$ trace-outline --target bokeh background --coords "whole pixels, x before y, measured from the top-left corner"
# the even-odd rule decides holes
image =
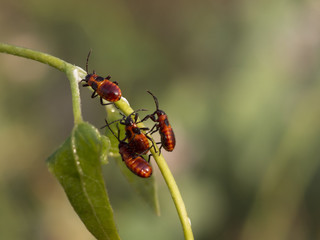
[[[150,1],[145,0],[39,1],[32,0],[8,1],[2,0],[0,10],[0,41],[34,49],[48,53],[84,68],[88,50],[93,49],[89,66],[103,76],[110,74],[120,85],[124,95],[135,109],[141,108],[154,109],[154,102],[146,92],[148,88],[158,97],[161,109],[166,111],[176,133],[177,146],[175,151],[165,156],[179,186],[189,214],[196,239],[243,240],[320,239],[320,24],[320,2],[316,0],[298,1],[249,1],[202,0]],[[0,53],[0,239],[39,239],[53,240],[70,239],[85,240],[93,238],[75,214],[58,182],[47,170],[45,160],[68,136],[73,126],[73,121],[70,89],[65,74],[40,63]],[[183,239],[181,227],[167,188],[160,174],[156,172],[162,215],[158,218],[130,187],[113,162],[103,168],[110,198],[121,237],[125,239]],[[90,99],[91,92],[84,88],[81,93],[84,118],[97,127],[104,125],[105,112],[97,99]]]

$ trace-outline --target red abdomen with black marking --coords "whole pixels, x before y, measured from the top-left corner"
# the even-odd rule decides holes
[[[157,123],[158,121],[159,127],[159,133],[161,137],[161,143],[163,147],[165,150],[170,152],[173,151],[174,148],[176,144],[175,136],[172,128],[168,120],[167,115],[161,113],[156,115],[158,115]]]
[[[97,94],[107,101],[114,102],[119,101],[121,97],[121,91],[119,87],[114,83],[106,79],[98,86],[97,90]]]
[[[126,135],[128,139],[129,146],[133,149],[135,153],[140,154],[145,154],[149,151],[150,147],[148,139],[145,134],[142,133],[140,129],[135,123],[131,123],[131,125],[127,125],[125,128],[126,132]]]
[[[124,142],[120,142],[119,145],[119,152],[122,158],[129,170],[130,170],[139,177],[146,178],[150,177],[152,174],[152,168],[151,166],[145,159],[138,155],[134,153],[130,146],[126,143]]]
[[[121,90],[116,83],[109,81],[109,77],[105,78],[101,77],[96,74],[88,74],[86,78],[86,80],[87,84],[93,88],[100,97],[110,102],[116,102],[120,100],[121,96],[122,95]]]
[[[128,158],[124,160],[126,165],[132,172],[140,177],[147,178],[151,176],[152,174],[152,169],[151,167],[146,160],[145,160],[140,156],[136,155],[135,157]]]

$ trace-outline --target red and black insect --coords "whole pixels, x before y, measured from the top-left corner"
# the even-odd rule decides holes
[[[142,130],[146,131],[150,129],[148,128],[139,128],[137,125],[138,116],[137,112],[140,111],[147,111],[144,109],[139,109],[126,116],[120,112],[123,116],[123,118],[115,121],[111,123],[118,121],[122,124],[125,125],[126,136],[124,140],[128,139],[128,143],[130,147],[134,150],[135,153],[140,154],[145,154],[155,145],[150,146],[148,139],[153,143],[152,139],[141,131]],[[134,115],[134,119],[133,120],[132,115]]]
[[[88,63],[91,52],[91,49],[87,56],[86,65],[86,69],[87,75],[84,79],[80,80],[85,82],[87,83],[82,86],[86,87],[91,86],[94,91],[91,96],[91,98],[96,98],[94,97],[100,96],[100,102],[102,105],[106,105],[111,104],[120,100],[121,96],[122,96],[120,88],[118,87],[118,83],[114,81],[115,82],[110,81],[111,76],[109,75],[105,78],[98,76],[95,72],[94,70],[92,74],[88,74]],[[103,99],[104,99],[110,102],[111,103],[103,103]]]
[[[161,138],[161,142],[156,144],[161,144],[160,149],[160,151],[162,147],[167,151],[172,152],[176,144],[175,136],[172,128],[168,120],[168,118],[164,111],[160,110],[159,107],[158,100],[150,91],[146,91],[153,96],[156,106],[156,110],[155,112],[151,114],[146,116],[142,121],[144,121],[150,118],[156,123],[151,129],[149,132],[152,134],[157,131],[159,130],[159,133]],[[157,119],[156,117],[157,114]]]
[[[119,152],[122,158],[129,170],[130,170],[139,177],[146,178],[150,177],[152,174],[152,168],[150,164],[141,156],[135,153],[133,149],[130,147],[129,143],[125,142],[124,140],[120,140],[119,135],[120,135],[120,131],[117,124],[118,131],[118,135],[117,137],[111,128],[109,124],[106,119],[106,125],[117,139],[119,142],[118,149],[119,147]]]

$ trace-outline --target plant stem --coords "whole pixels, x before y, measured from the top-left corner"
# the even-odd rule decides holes
[[[183,228],[184,235],[186,240],[192,240],[194,239],[190,220],[187,214],[186,208],[178,187],[172,174],[165,160],[161,153],[159,156],[159,149],[155,144],[155,149],[151,148],[150,150],[158,166],[167,185],[178,213],[179,218]],[[122,97],[119,101],[114,104],[126,115],[128,115],[134,111],[129,105],[126,100],[125,101]],[[138,126],[141,128],[145,127],[143,123],[139,123]],[[151,140],[153,138],[150,136]]]
[[[79,69],[71,65],[73,67],[70,67],[66,68],[66,74],[69,80],[70,84],[71,91],[72,95],[73,113],[74,117],[74,123],[77,124],[82,122],[83,121],[82,117],[81,108],[80,96],[79,85],[79,80],[78,82],[79,76]]]
[[[179,190],[174,178],[165,160],[161,154],[156,153],[154,149],[150,149],[150,150],[159,168],[168,187],[179,216],[181,224],[182,224],[184,235],[186,240],[192,240],[194,239],[191,226],[191,223],[186,210],[185,205]],[[159,151],[159,149],[156,150]]]
[[[82,119],[81,108],[79,91],[78,82],[79,76],[85,74],[85,71],[81,69],[56,57],[37,51],[25,48],[15,46],[3,43],[0,43],[0,52],[18,56],[30,59],[47,64],[65,73],[66,73],[70,83],[72,95],[73,110],[74,116],[74,120],[75,124],[79,123],[83,121]]]

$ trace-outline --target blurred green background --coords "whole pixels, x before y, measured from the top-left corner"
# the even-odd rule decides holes
[[[49,53],[84,68],[89,48],[93,50],[88,68],[103,76],[111,74],[113,80],[118,82],[124,95],[135,109],[141,108],[154,109],[154,102],[146,90],[150,90],[158,97],[161,109],[166,111],[176,134],[177,146],[174,152],[164,154],[179,186],[189,214],[196,239],[245,240],[320,239],[320,106],[320,1],[198,1],[192,0],[180,1],[119,1],[113,0],[73,1],[49,1],[21,0],[17,1],[1,1],[0,14],[1,41]],[[71,95],[66,76],[57,70],[36,62],[0,53],[0,239],[44,239],[53,240],[70,239],[85,240],[93,238],[75,214],[57,180],[48,172],[45,160],[68,136],[73,126]],[[171,199],[160,173],[156,172],[162,215],[158,218],[129,186],[113,162],[103,168],[110,198],[121,237],[125,239],[183,239],[181,227]],[[84,118],[98,128],[104,125],[105,112],[97,99],[91,99],[89,90],[81,87],[81,94]]]

